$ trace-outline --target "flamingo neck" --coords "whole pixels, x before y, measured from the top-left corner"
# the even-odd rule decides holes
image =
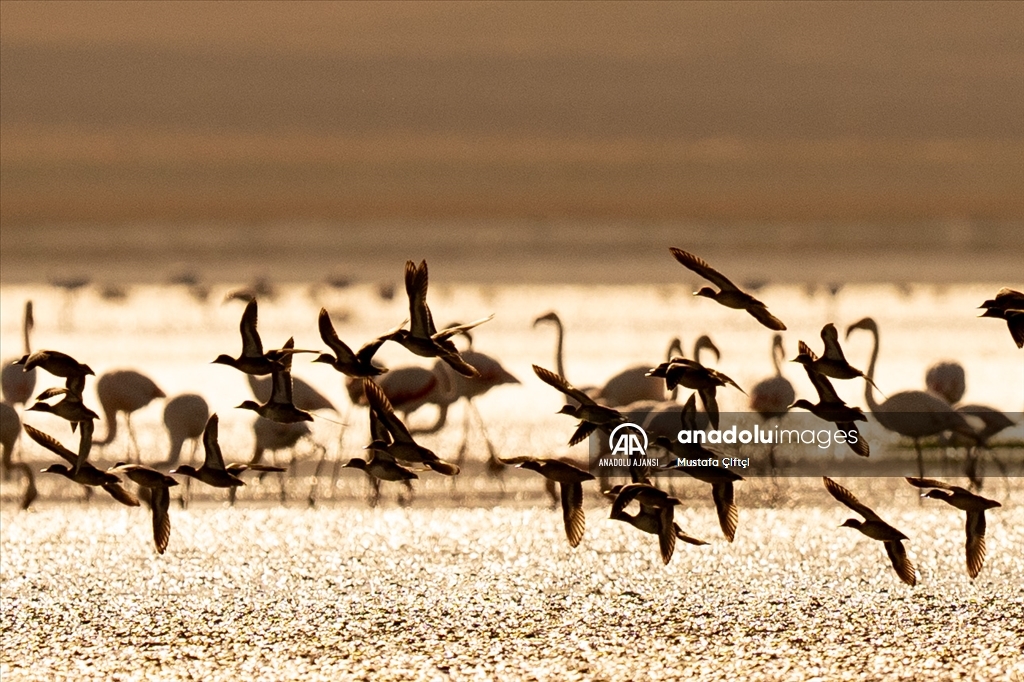
[[[556,368],[558,373],[563,379],[566,378],[563,357],[564,331],[561,319],[555,316],[554,320],[556,327]]]
[[[867,381],[865,381],[865,400],[871,412],[879,412],[879,404],[874,400],[873,390],[874,374],[879,351],[879,334],[877,326],[870,328],[873,336],[873,347],[867,372]]]

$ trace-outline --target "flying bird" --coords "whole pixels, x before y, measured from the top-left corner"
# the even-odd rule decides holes
[[[262,405],[250,400],[243,401],[237,408],[251,410],[263,417],[279,423],[292,423],[308,421],[313,421],[313,417],[307,412],[296,407],[293,402],[291,368],[291,354],[283,356],[280,360],[280,369],[275,369],[272,374],[272,391],[269,400]],[[282,350],[289,351],[294,347],[294,338],[289,338]]]
[[[219,432],[219,417],[215,412],[208,420],[203,435],[203,444],[205,452],[204,464],[198,469],[188,465],[183,465],[169,472],[173,475],[185,475],[200,481],[212,487],[231,488],[244,485],[243,481],[234,473],[230,472],[225,465],[218,438]]]
[[[430,310],[426,302],[428,283],[428,271],[425,259],[418,268],[412,260],[406,262],[405,282],[410,308],[410,330],[399,329],[389,334],[388,339],[400,344],[411,352],[422,357],[442,359],[456,371],[467,377],[477,377],[479,372],[462,358],[451,339],[455,335],[472,329],[492,319],[493,315],[480,319],[468,324],[451,327],[438,331],[435,327]]]
[[[416,443],[405,424],[399,419],[388,399],[380,387],[371,380],[364,379],[364,392],[371,409],[380,423],[378,433],[382,435],[385,430],[390,437],[390,442],[381,439],[376,435],[368,448],[383,453],[394,460],[423,464],[442,475],[453,476],[458,474],[460,470],[458,466],[443,460],[430,450]]]
[[[804,368],[818,395],[818,404],[813,404],[805,399],[796,400],[790,409],[798,408],[807,410],[822,420],[833,423],[841,430],[847,433],[847,444],[858,455],[867,457],[871,454],[868,442],[861,435],[855,424],[858,421],[868,421],[860,408],[848,406],[838,395],[828,378],[812,369],[808,363]],[[813,353],[807,349],[813,360]],[[849,439],[850,435],[856,438]]]
[[[626,418],[622,414],[613,408],[600,405],[580,389],[575,388],[562,377],[548,370],[537,365],[532,365],[534,372],[543,382],[554,388],[573,400],[576,404],[568,403],[559,410],[559,414],[566,414],[582,420],[569,442],[570,446],[575,445],[587,438],[594,431],[602,427],[608,428],[624,422]]]
[[[764,326],[770,329],[778,331],[786,330],[785,324],[769,312],[765,304],[739,288],[723,275],[699,257],[677,248],[670,248],[671,254],[684,266],[719,287],[720,291],[716,292],[711,287],[703,287],[693,295],[710,298],[729,308],[745,310]]]
[[[909,539],[903,533],[886,523],[872,510],[857,499],[851,492],[828,477],[823,477],[824,484],[829,493],[837,500],[852,510],[864,517],[865,521],[854,519],[847,519],[840,527],[853,527],[870,538],[883,542],[888,556],[900,579],[911,587],[916,584],[916,571],[901,541]]]
[[[954,507],[966,512],[966,562],[968,574],[972,580],[979,574],[983,566],[986,554],[985,534],[986,530],[985,510],[1001,507],[1000,503],[972,493],[961,487],[951,485],[935,479],[906,477],[907,482],[918,488],[929,489],[922,497],[942,500]]]
[[[821,328],[821,337],[824,343],[824,355],[820,358],[815,355],[806,343],[800,341],[798,347],[799,353],[793,361],[801,364],[824,376],[842,380],[858,378],[863,378],[877,388],[872,379],[867,376],[864,372],[852,366],[846,359],[840,345],[838,332],[834,324],[830,323]]]
[[[170,495],[169,488],[178,485],[177,481],[170,476],[156,470],[141,465],[120,462],[107,471],[111,473],[122,473],[142,488],[148,490],[149,494],[146,500],[151,511],[154,543],[158,553],[163,555],[169,542],[171,530],[171,525],[169,513],[170,501]]]
[[[84,486],[101,487],[117,501],[127,506],[139,506],[140,502],[137,497],[123,487],[119,478],[115,475],[101,470],[86,462],[82,462],[76,470],[60,464],[54,464],[42,470],[42,473],[51,473],[63,476],[74,482]],[[38,444],[56,454],[70,464],[75,465],[78,459],[77,454],[67,449],[52,437],[26,424],[22,426],[26,433]]]
[[[293,348],[285,348],[274,350],[264,353],[262,342],[257,329],[258,312],[256,299],[252,298],[247,304],[240,322],[240,331],[242,339],[242,351],[238,358],[233,358],[225,354],[219,355],[212,363],[226,365],[248,374],[258,375],[265,375],[280,371],[285,368],[283,360],[296,353],[315,353],[310,350],[297,350]]]
[[[691,360],[681,357],[676,357],[648,371],[648,376],[663,378],[668,389],[672,390],[680,385],[696,391],[700,397],[713,428],[717,429],[719,424],[719,410],[716,397],[717,388],[731,385],[746,395],[745,391],[733,380],[723,373],[706,367],[695,360]]]
[[[501,459],[502,464],[513,465],[539,473],[546,478],[559,484],[564,526],[567,538],[571,547],[577,547],[581,541],[585,530],[585,513],[583,509],[583,492],[582,483],[594,479],[593,475],[573,464],[562,460],[522,456]]]
[[[325,308],[321,308],[318,320],[320,336],[324,343],[333,351],[334,355],[324,353],[319,355],[313,362],[325,363],[347,376],[355,378],[364,378],[378,376],[389,371],[372,363],[372,359],[383,343],[404,326],[405,322],[397,328],[363,345],[357,353],[353,353],[350,347],[340,339],[332,323],[328,312]]]

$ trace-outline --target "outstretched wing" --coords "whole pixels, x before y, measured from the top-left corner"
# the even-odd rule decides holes
[[[699,257],[677,248],[670,247],[670,251],[675,258],[679,262],[687,268],[703,277],[719,287],[722,291],[731,290],[740,291],[738,287],[732,283],[729,279],[713,268],[705,261]]]
[[[673,556],[676,542],[676,527],[674,521],[674,506],[666,506],[658,510],[649,510],[653,513],[658,514],[658,528],[659,546],[663,563],[667,565]]]
[[[817,392],[819,404],[832,403],[844,403],[838,395],[828,378],[806,365],[803,365],[809,379]]]
[[[163,554],[168,544],[171,531],[171,526],[169,514],[170,498],[169,488],[164,487],[152,488],[149,503],[152,513],[153,536],[156,549],[159,554]]]
[[[292,361],[292,354],[287,352],[282,355],[279,361],[284,368],[284,370],[272,372],[272,385],[271,402],[275,403],[293,405],[292,392],[292,380],[290,372]],[[290,337],[284,345],[281,350],[288,351],[294,349],[294,338]]]
[[[543,381],[569,397],[574,399],[582,405],[596,405],[596,402],[585,393],[569,384],[564,378],[548,370],[537,365],[532,365],[533,369],[536,375]]]
[[[138,498],[126,489],[118,482],[104,483],[101,487],[117,501],[122,504],[128,506],[136,507],[140,506],[140,502]]]
[[[916,573],[914,565],[910,560],[901,541],[896,540],[883,542],[891,562],[899,577],[903,582],[911,586],[916,585]]]
[[[433,337],[435,341],[443,341],[457,334],[465,332],[493,319],[494,315],[492,314],[488,316],[467,324],[460,325],[449,327],[434,334]]]
[[[731,481],[712,484],[712,494],[721,528],[726,539],[731,543],[734,539],[738,523],[738,510],[734,501],[734,488]]]
[[[787,329],[786,325],[778,318],[771,314],[763,303],[758,302],[757,304],[751,305],[746,308],[747,312],[765,327],[772,330],[778,331],[782,331]]]
[[[966,525],[966,561],[969,576],[973,579],[979,574],[983,566],[986,554],[986,545],[985,541],[986,523],[983,511],[968,511]]]
[[[930,488],[946,490],[951,490],[953,486],[937,479],[910,477],[905,477],[905,480],[910,484],[918,488]]]
[[[365,395],[370,406],[386,429],[396,441],[413,441],[412,437],[406,426],[396,415],[390,402],[380,386],[368,379],[364,379],[363,384]]]
[[[223,456],[218,442],[219,428],[219,417],[215,412],[208,420],[203,435],[203,442],[205,453],[205,457],[204,466],[209,469],[225,470]]]
[[[355,356],[348,345],[343,342],[337,334],[326,308],[321,308],[318,320],[319,332],[322,340],[335,354],[339,361],[343,363],[349,364],[355,361]],[[383,343],[382,339],[379,343]]]
[[[433,325],[426,302],[428,283],[428,274],[426,260],[422,261],[418,269],[412,260],[406,262],[405,279],[406,290],[409,300],[411,325],[410,330],[413,336],[423,338],[429,338],[434,332]]]
[[[575,547],[581,542],[585,528],[585,513],[583,507],[583,491],[581,482],[561,483],[561,500],[565,530],[570,546]]]
[[[830,323],[821,328],[821,337],[824,343],[824,357],[828,359],[838,361],[843,363],[847,362],[840,345],[838,332],[834,324]]]
[[[852,510],[862,515],[867,521],[878,521],[884,523],[876,513],[857,499],[849,490],[827,477],[823,477],[824,486],[833,497]]]
[[[76,464],[77,459],[77,455],[62,445],[54,438],[38,430],[27,424],[23,424],[23,428],[28,435],[38,444],[56,454],[72,465]]]
[[[258,313],[257,308],[257,302],[254,297],[247,305],[243,313],[240,324],[240,330],[243,344],[242,353],[242,357],[258,357],[264,354],[261,340],[257,330]]]

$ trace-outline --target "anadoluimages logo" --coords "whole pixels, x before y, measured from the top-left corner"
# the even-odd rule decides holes
[[[609,446],[613,456],[617,455],[627,457],[645,457],[649,443],[646,431],[638,425],[628,422],[624,422],[613,429],[609,436]]]

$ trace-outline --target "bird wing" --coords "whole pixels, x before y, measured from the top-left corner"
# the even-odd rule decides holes
[[[569,441],[569,446],[573,446],[581,442],[591,435],[598,427],[598,425],[587,421],[582,421],[574,432]]]
[[[865,457],[870,457],[870,446],[868,442],[858,430],[854,422],[835,422],[837,427],[841,430],[846,431],[848,435],[851,433],[856,434],[857,438],[856,442],[847,441],[848,446],[858,455]]]
[[[36,398],[37,401],[44,401],[59,395],[63,395],[70,392],[68,388],[53,387],[42,391]]]
[[[852,510],[862,515],[867,521],[876,521],[884,523],[876,513],[857,499],[849,490],[827,477],[823,477],[824,484],[829,493],[836,499]]]
[[[731,543],[734,539],[738,523],[738,510],[734,502],[734,488],[731,481],[712,484],[712,494],[721,528],[726,539]]]
[[[514,456],[516,457],[502,458],[498,458],[503,464],[512,466],[530,462],[542,462],[539,458],[527,456]]]
[[[705,261],[697,256],[677,248],[670,247],[670,251],[677,261],[690,270],[696,273],[715,284],[723,291],[730,290],[740,291],[740,289],[727,278],[719,272],[713,268]]]
[[[928,478],[905,477],[905,480],[910,484],[918,488],[933,488],[945,490],[951,490],[952,486],[940,480]]]
[[[205,456],[204,467],[211,469],[225,470],[224,460],[218,440],[219,428],[219,416],[215,413],[209,417],[203,435],[203,444],[205,452]]]
[[[371,442],[382,442],[390,445],[393,439],[390,432],[378,416],[376,410],[371,409],[369,412]]]
[[[732,379],[728,376],[721,372],[710,368],[704,368],[712,377],[720,381],[724,384],[731,385],[741,391],[745,395],[747,395],[745,391]]]
[[[127,506],[137,507],[141,505],[138,498],[126,489],[118,481],[102,484],[102,488],[117,501]]]
[[[755,304],[749,305],[746,309],[748,313],[764,326],[769,329],[777,331],[782,331],[787,329],[786,325],[778,318],[771,314],[763,303],[758,302]]]
[[[809,379],[817,392],[819,404],[830,403],[834,403],[846,404],[838,395],[830,381],[825,375],[821,374],[805,364],[804,367]]]
[[[470,378],[480,377],[479,370],[469,363],[457,352],[451,353],[446,352],[439,357],[454,370],[463,376]]]
[[[339,361],[343,363],[351,363],[355,361],[355,355],[347,344],[346,344],[339,338],[333,325],[328,312],[325,308],[321,308],[318,320],[319,332],[322,340],[335,354]]]
[[[835,360],[843,363],[847,362],[840,345],[838,332],[834,324],[829,323],[821,329],[821,337],[824,343],[824,357],[831,360]]]
[[[409,300],[411,325],[410,330],[413,336],[423,338],[429,338],[434,333],[433,324],[426,302],[428,283],[428,275],[426,261],[422,261],[419,269],[412,260],[406,262],[405,279],[406,290]]]
[[[986,523],[983,511],[968,511],[966,525],[966,558],[968,573],[972,580],[979,574],[983,566],[986,553],[985,533],[986,529]]]
[[[689,544],[699,546],[709,544],[705,541],[686,535],[678,525],[678,524],[673,523],[673,528],[675,536],[680,540]]]
[[[570,546],[575,547],[581,542],[585,528],[585,513],[583,507],[583,491],[581,482],[561,483],[561,500],[565,530]]]
[[[914,565],[910,560],[901,541],[884,541],[885,548],[891,562],[898,575],[903,582],[911,586],[916,585],[916,573]]]
[[[532,365],[535,374],[543,381],[569,397],[574,399],[582,405],[598,405],[591,397],[581,390],[574,387],[570,384],[562,377],[548,370],[537,365]]]
[[[367,379],[363,381],[365,395],[371,408],[377,415],[380,421],[395,441],[413,442],[413,439],[405,424],[398,418],[388,398],[379,385]]]
[[[696,422],[696,393],[691,393],[690,397],[684,405],[680,414],[680,418],[681,426],[683,430],[693,431],[698,430]]]
[[[362,363],[369,364],[373,357],[385,341],[392,339],[395,334],[403,329],[405,324],[409,322],[409,318],[387,332],[368,342],[362,346],[355,357]]]
[[[816,354],[813,351],[806,343],[801,340],[798,343],[798,355],[805,355],[809,357],[812,362],[818,359]]]
[[[704,406],[712,428],[718,429],[719,424],[719,410],[716,397],[716,390],[713,385],[707,388],[699,389],[698,393]]]
[[[612,506],[612,515],[618,515],[625,511],[628,506],[640,493],[644,487],[650,487],[643,484],[630,484],[619,487],[617,485],[618,490]],[[615,488],[611,489],[614,493]]]
[[[658,510],[650,510],[658,515],[658,528],[659,546],[663,563],[667,565],[673,556],[676,542],[676,527],[674,521],[674,506],[666,506]]]
[[[78,455],[62,445],[54,438],[38,430],[27,424],[23,424],[23,428],[36,443],[56,454],[72,465],[76,464]]]
[[[240,331],[243,343],[242,352],[242,357],[259,357],[264,354],[261,340],[257,330],[258,313],[257,308],[257,302],[254,297],[247,305],[243,313],[240,324]]]
[[[168,544],[171,530],[171,524],[169,515],[170,497],[169,489],[164,486],[151,489],[149,504],[152,512],[153,535],[157,553],[163,554]]]
[[[494,318],[493,313],[484,318],[479,319],[471,323],[453,326],[432,334],[435,341],[443,341],[455,335],[472,329]]]
[[[291,354],[286,351],[294,350],[294,338],[290,337],[284,345],[281,350],[286,352],[279,361],[284,368],[283,370],[272,372],[272,389],[270,402],[282,404],[293,405],[292,388],[292,379],[290,371],[292,363]]]

